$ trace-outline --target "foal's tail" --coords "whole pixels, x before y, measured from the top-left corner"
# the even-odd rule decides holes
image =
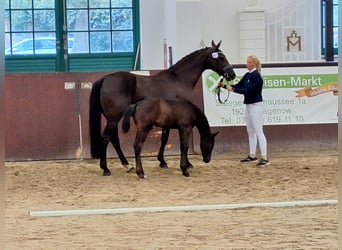
[[[90,94],[89,103],[89,124],[90,142],[90,146],[91,154],[92,158],[100,158],[102,150],[101,124],[101,117],[102,109],[100,101],[100,92],[103,82],[103,78],[101,78],[94,83]]]
[[[134,115],[135,110],[136,106],[137,105],[133,104],[129,106],[126,110],[123,116],[122,125],[122,129],[124,133],[127,133],[129,131],[130,127],[130,118],[133,114]]]

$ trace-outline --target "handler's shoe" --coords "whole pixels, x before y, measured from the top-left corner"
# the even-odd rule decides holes
[[[239,161],[243,163],[253,162],[257,161],[257,158],[256,157],[252,157],[248,156],[248,157],[242,160]]]
[[[270,164],[268,160],[262,159],[261,159],[257,165],[258,167],[262,167]]]

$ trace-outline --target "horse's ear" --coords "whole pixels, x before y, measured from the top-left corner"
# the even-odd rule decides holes
[[[216,45],[213,39],[212,41],[211,45],[212,43],[212,49],[213,47],[214,51],[218,50],[219,46],[220,47],[222,41],[221,39],[217,45]]]
[[[217,45],[217,50],[220,46],[222,41],[221,39]]]

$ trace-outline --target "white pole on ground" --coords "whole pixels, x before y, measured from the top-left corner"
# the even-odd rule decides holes
[[[176,206],[154,207],[125,208],[101,209],[91,209],[69,210],[61,210],[39,211],[30,211],[29,215],[33,217],[54,216],[60,216],[83,215],[94,215],[117,214],[121,214],[143,212],[161,212],[184,211],[197,211],[220,210],[245,209],[246,208],[273,207],[285,207],[308,206],[335,205],[338,203],[337,200],[311,200],[307,201],[298,201],[276,202],[253,203],[231,204],[203,205]]]

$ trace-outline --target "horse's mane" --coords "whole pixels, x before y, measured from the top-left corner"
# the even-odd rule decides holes
[[[193,59],[193,56],[197,54],[201,53],[206,50],[207,50],[212,47],[204,47],[206,48],[199,49],[195,51],[194,51],[180,59],[177,63],[169,67],[169,71],[170,69],[171,71],[176,69],[180,66],[178,65],[182,65],[188,61],[188,60]]]

